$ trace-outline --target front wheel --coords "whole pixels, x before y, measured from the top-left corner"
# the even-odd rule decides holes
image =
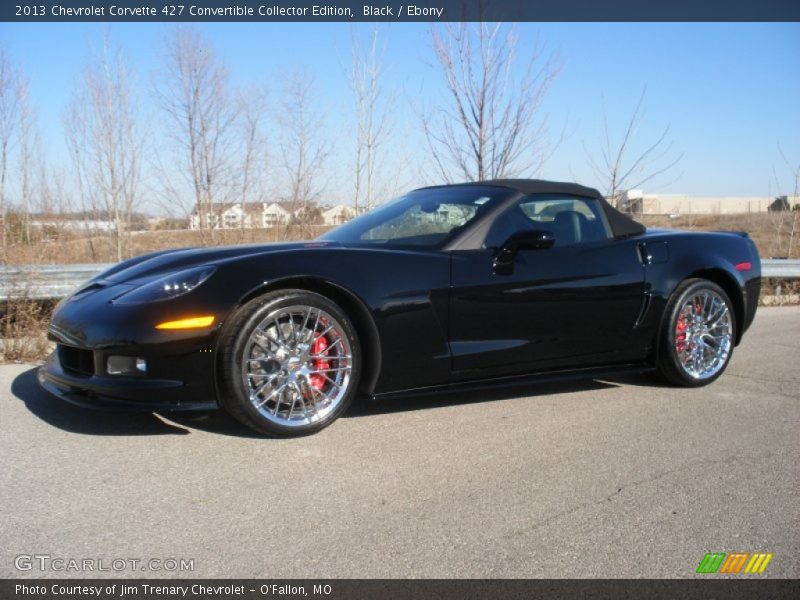
[[[714,282],[701,279],[691,279],[683,282],[673,294],[667,306],[661,332],[657,367],[661,376],[671,383],[687,387],[698,387],[710,383],[719,377],[728,365],[733,351],[736,325],[731,300],[723,289]]]
[[[360,374],[361,356],[359,341],[350,320],[340,307],[324,296],[303,290],[283,290],[267,294],[248,303],[235,314],[223,335],[220,354],[220,389],[221,403],[234,417],[252,429],[268,435],[283,437],[305,435],[319,431],[337,419],[347,408],[355,395]]]

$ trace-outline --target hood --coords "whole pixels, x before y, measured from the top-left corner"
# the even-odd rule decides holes
[[[101,274],[95,279],[117,283],[139,282],[174,271],[195,266],[224,263],[241,258],[254,256],[338,246],[337,242],[315,241],[300,242],[257,244],[215,247],[191,248],[168,250],[144,255],[119,263]]]

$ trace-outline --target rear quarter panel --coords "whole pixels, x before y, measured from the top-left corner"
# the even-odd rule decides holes
[[[643,324],[655,334],[659,330],[665,307],[670,297],[681,282],[691,277],[704,277],[714,280],[725,288],[734,303],[737,319],[737,344],[753,320],[760,292],[761,272],[760,259],[754,243],[744,234],[729,232],[688,232],[668,230],[650,230],[640,241],[646,245],[661,246],[654,262],[646,266],[645,275],[648,291],[651,296],[651,307]],[[747,262],[751,267],[745,268]]]

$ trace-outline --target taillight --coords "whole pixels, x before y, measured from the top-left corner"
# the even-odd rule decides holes
[[[751,262],[742,262],[735,265],[735,269],[738,271],[748,271],[752,269],[752,265]]]

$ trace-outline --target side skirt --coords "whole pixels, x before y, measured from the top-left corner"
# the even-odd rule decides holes
[[[617,375],[626,374],[642,373],[655,370],[654,366],[648,363],[642,362],[580,369],[553,371],[529,374],[496,377],[455,382],[446,384],[379,393],[369,396],[369,400],[379,400],[425,396],[463,391],[489,390],[501,388],[532,385],[574,380],[604,378]]]

